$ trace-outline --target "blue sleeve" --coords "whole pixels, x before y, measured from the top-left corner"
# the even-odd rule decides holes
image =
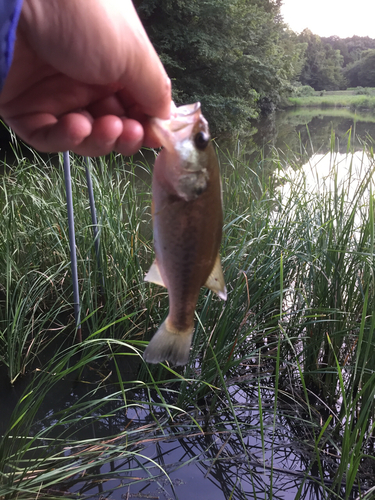
[[[23,0],[0,0],[0,77],[0,92],[2,89],[12,61],[14,47],[16,36],[16,31],[22,6]]]

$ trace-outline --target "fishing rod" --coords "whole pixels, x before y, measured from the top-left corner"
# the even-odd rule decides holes
[[[72,195],[71,174],[69,151],[65,151],[63,154],[63,163],[65,183],[68,218],[68,230],[70,251],[72,280],[73,284],[73,291],[74,311],[77,334],[76,332],[78,342],[82,342],[82,336],[80,316],[80,302],[78,280],[77,260],[76,251],[76,240],[75,236],[74,215],[73,202]]]
[[[73,289],[74,314],[77,333],[77,342],[82,342],[81,320],[80,318],[81,308],[79,292],[78,275],[74,218],[71,173],[69,151],[63,152],[63,163],[65,182],[67,204],[68,220],[68,231],[71,262],[71,269]],[[100,256],[100,246],[99,248],[100,237],[98,228],[96,211],[93,188],[90,170],[90,160],[86,156],[84,159],[85,163],[86,179],[88,190],[94,240],[94,244],[99,274],[100,274],[102,286],[100,291],[103,295],[104,285],[104,278],[101,265]]]

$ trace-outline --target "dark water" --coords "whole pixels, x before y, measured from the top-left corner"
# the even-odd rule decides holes
[[[305,429],[298,424],[298,420],[288,417],[285,412],[273,420],[272,403],[273,392],[261,394],[265,409],[269,398],[270,412],[262,415],[263,435],[262,439],[257,388],[251,388],[251,381],[244,385],[239,385],[232,395],[233,400],[239,408],[237,418],[243,431],[241,442],[234,426],[226,424],[220,433],[216,429],[209,438],[202,435],[190,435],[183,426],[174,429],[166,440],[157,430],[141,447],[137,458],[129,459],[117,458],[98,468],[97,475],[111,474],[111,482],[95,482],[77,478],[69,488],[70,494],[83,495],[87,498],[120,500],[130,498],[218,500],[247,498],[293,500],[300,489],[301,498],[308,500],[319,500],[326,495],[313,480],[306,480],[306,473],[313,477],[319,476],[318,471],[311,463],[308,448],[301,445],[304,440]],[[349,136],[351,147],[360,150],[364,141],[375,138],[375,116],[354,114],[347,110],[294,110],[279,113],[258,122],[241,141],[250,158],[262,147],[266,156],[274,147],[301,158],[301,164],[315,154],[328,153],[333,143],[337,151],[343,153],[347,152]],[[126,428],[136,428],[150,423],[149,408],[145,405],[135,410],[121,411],[103,420],[98,419],[92,426],[74,432],[76,440],[119,434]],[[39,409],[38,426],[48,428],[53,426],[54,416],[57,412],[68,408],[84,396],[86,385],[67,380],[50,392]],[[0,424],[5,429],[10,416],[11,408],[19,398],[24,388],[20,386],[11,388],[2,384],[1,398],[3,409]],[[1,160],[16,161],[16,157],[9,146],[12,138],[4,132],[0,138]],[[238,145],[238,140],[218,138],[219,146],[233,151]],[[327,486],[329,487],[331,466],[327,462],[326,467]],[[158,465],[168,472],[170,481],[162,473],[158,474]],[[115,399],[108,408],[108,413],[113,412],[117,404]],[[107,394],[104,387],[98,394]],[[121,394],[117,403],[121,405]]]
[[[87,469],[88,481],[78,475],[53,488],[56,492],[59,488],[72,498],[109,499],[120,500],[128,498],[173,499],[185,500],[270,499],[294,499],[299,489],[303,499],[322,499],[325,493],[314,481],[305,479],[305,473],[321,482],[318,469],[310,464],[313,452],[303,445],[303,439],[309,439],[309,431],[299,423],[303,417],[294,407],[279,398],[279,413],[274,422],[273,413],[274,390],[261,388],[262,410],[262,419],[259,412],[258,387],[253,387],[249,380],[229,387],[232,404],[236,406],[237,425],[233,421],[233,417],[225,405],[218,402],[205,435],[199,433],[196,427],[192,428],[189,414],[172,423],[162,408],[156,409],[151,418],[148,404],[125,408],[122,397],[115,385],[104,384],[92,393],[92,386],[97,385],[99,372],[93,364],[89,370],[80,377],[81,381],[73,378],[59,382],[49,390],[48,395],[42,402],[30,434],[45,431],[44,439],[61,439],[66,435],[66,456],[77,452],[77,448],[70,451],[69,443],[73,439],[87,440],[101,438],[105,444],[106,437],[120,436],[116,443],[117,448],[125,451],[103,465]],[[107,398],[108,403],[100,408],[97,417],[106,413],[106,418],[94,418],[85,424],[86,410],[76,412],[74,425],[64,421],[60,415],[74,405],[93,399]],[[124,429],[130,433],[139,428],[144,429],[140,433],[135,457],[129,457],[127,453],[129,447]],[[132,395],[137,401],[148,400],[147,395],[140,392]],[[202,426],[205,418],[203,413],[193,415]],[[105,375],[113,368],[109,364],[106,368],[102,366],[99,371]],[[261,383],[265,386],[273,384],[266,378]],[[326,483],[330,485],[329,470],[327,466]],[[120,367],[122,373],[126,373],[126,365]],[[81,446],[81,454],[90,445]],[[163,431],[159,429],[157,423],[163,424]],[[10,402],[6,395],[2,403]],[[159,467],[169,475],[168,479]],[[58,418],[62,422],[56,426]]]

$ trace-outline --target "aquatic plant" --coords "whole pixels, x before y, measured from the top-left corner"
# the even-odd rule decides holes
[[[76,345],[66,225],[64,185],[57,158],[44,159],[15,143],[17,166],[6,165],[1,185],[0,254],[0,368],[18,400],[11,412],[3,411],[1,422],[0,461],[0,498],[88,498],[139,490],[141,484],[158,483],[159,487],[178,498],[178,488],[172,479],[184,465],[194,466],[218,485],[224,498],[271,498],[280,494],[281,485],[292,484],[295,498],[369,499],[373,491],[374,371],[371,361],[374,347],[374,249],[373,144],[365,144],[361,157],[351,152],[350,135],[346,157],[336,154],[335,136],[331,136],[331,153],[301,169],[301,151],[274,151],[271,156],[249,160],[246,151],[222,152],[225,221],[222,254],[229,299],[225,305],[206,290],[202,290],[196,314],[196,332],[189,364],[182,370],[163,364],[149,367],[142,359],[143,348],[168,311],[165,289],[143,282],[143,274],[152,261],[150,169],[145,158],[125,159],[116,155],[94,161],[93,180],[99,221],[101,268],[96,263],[82,160],[76,157],[72,167],[84,341]],[[168,463],[168,451],[176,442],[183,452],[180,459]],[[155,452],[151,460],[148,449],[153,445]],[[329,162],[328,170],[322,171],[323,162]]]

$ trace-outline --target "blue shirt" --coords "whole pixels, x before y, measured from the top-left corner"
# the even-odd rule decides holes
[[[16,36],[16,31],[22,6],[23,0],[0,0],[0,77],[0,91],[1,91],[10,68],[13,56],[14,47]]]

